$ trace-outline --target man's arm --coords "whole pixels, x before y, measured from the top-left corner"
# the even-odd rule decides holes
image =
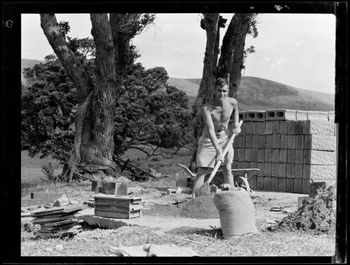
[[[239,114],[238,105],[236,100],[232,98],[231,103],[233,107],[233,111],[232,115],[233,115],[232,121],[233,125],[232,132],[238,134],[242,131],[241,130],[239,123]]]

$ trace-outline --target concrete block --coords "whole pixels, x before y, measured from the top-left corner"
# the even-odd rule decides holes
[[[252,149],[251,150],[250,158],[251,162],[258,162],[258,151],[259,149],[254,148]]]
[[[278,172],[278,176],[281,178],[285,178],[286,176],[286,165],[288,164],[283,163],[279,163],[278,166],[279,167]]]
[[[302,192],[300,193],[307,194],[309,193],[309,183],[310,183],[309,179],[304,179],[303,177],[302,182]]]
[[[277,149],[272,149],[272,162],[276,163],[280,162],[279,159],[280,161],[279,151],[281,150]]]
[[[252,148],[253,146],[253,136],[251,135],[245,135],[245,148]]]
[[[260,176],[264,176],[264,163],[258,162],[257,164],[257,168],[261,169],[259,170],[261,171],[258,171],[257,175]]]
[[[278,177],[271,177],[271,183],[270,190],[274,192],[277,192],[278,190]]]
[[[303,123],[304,125],[303,121],[295,121],[294,124],[294,133],[298,135],[299,134],[303,134]]]
[[[257,176],[257,185],[256,190],[264,190],[264,176]]]
[[[280,148],[280,141],[281,135],[277,134],[273,134],[272,137],[272,148]]]
[[[297,179],[299,178],[295,178],[293,181],[293,192],[296,193],[302,193],[302,180],[301,178]]]
[[[335,117],[335,112],[333,111],[328,111],[328,121],[333,121],[334,123]]]
[[[266,113],[266,120],[296,120],[296,110],[284,109],[280,110],[267,110]]]
[[[295,121],[287,121],[287,134],[291,135],[290,134],[294,135],[295,133]]]
[[[270,148],[266,148],[265,151],[265,162],[272,162],[272,149]]]
[[[250,162],[252,161],[251,157],[251,153],[252,149],[251,148],[248,148],[244,149],[245,156],[244,157],[244,161],[248,161]]]
[[[257,162],[265,162],[265,149],[258,149],[258,155]]]
[[[246,111],[240,111],[239,114],[239,120],[241,120],[245,121],[246,119]]]
[[[295,135],[295,148],[298,149],[305,149],[304,140],[304,136],[306,135]]]
[[[265,111],[254,110],[250,111],[248,110],[246,113],[246,120],[249,121],[265,121],[265,115],[266,115]]]
[[[237,157],[237,160],[240,162],[244,161],[245,155],[245,149],[241,148],[240,148],[238,149],[237,149],[235,153],[236,153]]]
[[[280,148],[283,149],[287,149],[288,147],[288,135],[280,135]]]
[[[240,148],[244,148],[245,146],[245,135],[243,135],[239,134],[238,137],[238,147]]]
[[[252,135],[253,133],[253,122],[249,121],[247,121],[244,123],[246,127],[245,130],[245,135]]]
[[[278,192],[286,192],[286,178],[278,178]]]
[[[295,150],[295,163],[298,164],[303,164],[304,160],[303,162],[303,158],[304,150]]]
[[[262,131],[261,127],[264,126],[264,122],[254,122],[253,125],[253,135],[259,135],[264,133],[261,133]]]
[[[272,174],[270,174],[274,177],[279,177],[279,163],[272,163]]]
[[[295,164],[294,167],[294,177],[300,179],[302,179],[303,175],[303,165],[301,164]]]
[[[273,128],[274,122],[272,121],[266,121],[265,124],[265,129],[264,134],[272,134],[273,132]]]
[[[249,161],[245,161],[243,162],[242,163],[242,168],[250,168],[251,166],[251,162]]]
[[[273,121],[272,124],[272,134],[280,134],[280,121]]]
[[[287,149],[287,163],[294,164],[296,160],[296,150],[294,149]]]
[[[287,134],[287,121],[279,121],[279,126],[280,134]]]
[[[294,182],[293,178],[287,178],[286,181],[286,187],[285,191],[288,192],[293,192],[294,188]]]
[[[271,134],[269,135],[265,135],[265,140],[266,138],[265,144],[266,148],[272,148],[273,142],[273,135]]]
[[[296,136],[294,135],[287,135],[287,148],[290,149],[295,149],[296,147]]]
[[[264,165],[264,174],[265,178],[267,176],[271,177],[272,173],[272,164],[268,162],[265,162]]]
[[[294,175],[294,166],[296,165],[292,164],[286,164],[286,177],[288,178],[292,178],[296,177]]]
[[[307,111],[301,110],[297,110],[296,113],[296,119],[299,120],[307,120]]]
[[[303,160],[305,164],[318,165],[335,165],[336,159],[336,153],[333,151],[324,151],[314,150],[310,150],[306,149],[308,150],[304,150],[304,156]]]
[[[282,163],[286,163],[287,161],[287,149],[279,149],[279,162]]]
[[[259,135],[255,135],[254,133],[253,138],[253,148],[259,148]]]
[[[234,159],[232,163],[232,168],[235,168],[233,169],[238,168],[238,161],[235,159],[236,155],[234,155]]]
[[[336,136],[320,135],[304,135],[305,143],[305,149],[321,150],[328,151],[335,151],[336,149]]]
[[[324,180],[336,180],[336,166],[334,165],[303,165],[303,178],[308,179],[313,181]]]
[[[246,134],[246,125],[244,121],[243,124],[241,126],[241,133],[239,134],[244,135]]]
[[[258,147],[261,148],[265,148],[266,146],[266,136],[264,135],[259,135],[258,138]]]
[[[307,114],[307,119],[310,120],[323,120],[328,121],[328,112],[326,111],[308,111]]]
[[[305,120],[307,121],[303,121],[303,134],[322,135],[334,136],[335,126],[334,122],[325,120]]]
[[[271,176],[265,176],[264,179],[264,191],[271,191]]]

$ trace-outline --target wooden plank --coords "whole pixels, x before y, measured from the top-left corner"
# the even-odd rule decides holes
[[[110,218],[121,219],[127,219],[136,218],[141,216],[141,211],[139,211],[132,213],[118,213],[105,211],[97,210],[95,208],[95,215],[97,216]]]
[[[65,225],[69,224],[74,223],[77,221],[73,219],[66,219],[68,220],[58,221],[59,222],[46,223],[41,226],[46,227],[53,227]]]
[[[41,224],[45,223],[61,221],[74,218],[74,215],[65,215],[67,216],[50,217],[37,218],[33,220],[33,223],[36,224]]]
[[[34,217],[41,216],[49,215],[60,214],[64,212],[64,208],[62,207],[52,207],[54,208],[43,209],[32,211],[32,214]]]

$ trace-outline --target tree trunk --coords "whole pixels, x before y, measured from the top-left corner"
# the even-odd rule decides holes
[[[114,108],[116,91],[118,90],[115,72],[115,60],[113,44],[107,14],[101,14],[91,15],[91,19],[93,26],[93,34],[95,38],[96,52],[96,87],[94,87],[91,79],[88,73],[67,45],[64,34],[61,30],[54,14],[41,14],[41,25],[46,36],[51,46],[67,71],[77,90],[79,107],[75,115],[75,126],[76,132],[74,142],[74,147],[70,158],[63,170],[62,175],[70,181],[77,170],[87,173],[92,177],[103,177],[105,174],[110,175],[114,175],[115,169],[115,165],[112,159],[114,151],[113,132],[114,134]]]

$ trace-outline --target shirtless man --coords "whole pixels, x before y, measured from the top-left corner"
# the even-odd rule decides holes
[[[194,180],[192,196],[195,197],[197,191],[204,183],[204,177],[214,168],[217,161],[222,161],[221,169],[224,175],[224,184],[228,184],[233,186],[233,178],[231,166],[233,159],[233,146],[231,145],[224,159],[222,153],[231,134],[234,133],[239,134],[241,130],[239,124],[239,113],[236,100],[228,96],[229,92],[228,86],[226,80],[222,78],[218,78],[215,83],[215,88],[213,98],[206,104],[202,108],[202,113],[205,124],[202,134],[198,141],[198,147],[196,160],[197,164],[197,170],[196,179]],[[230,119],[232,115],[232,124]]]

